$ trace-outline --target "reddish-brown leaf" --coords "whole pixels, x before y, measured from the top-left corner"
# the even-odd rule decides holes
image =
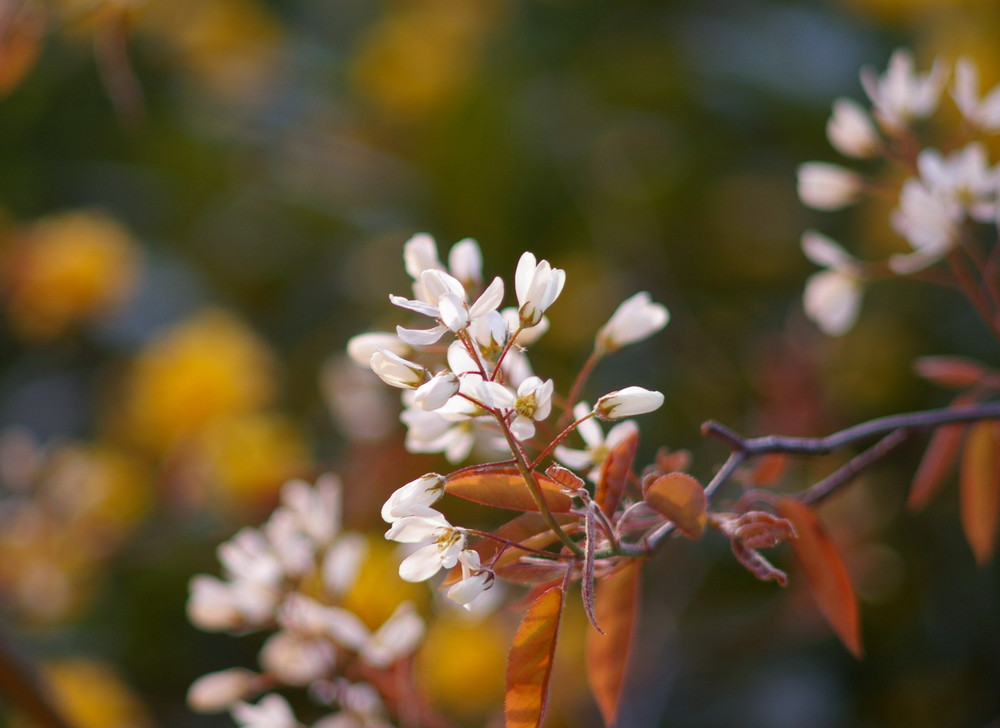
[[[645,495],[646,502],[651,508],[672,521],[685,536],[692,539],[699,538],[707,521],[707,500],[703,488],[695,478],[684,473],[670,473],[656,479],[648,488]]]
[[[922,509],[938,491],[952,468],[957,458],[966,426],[961,424],[940,426],[932,435],[915,474],[906,505],[912,510]]]
[[[986,564],[992,557],[996,540],[998,521],[1000,512],[1000,424],[990,421],[981,421],[970,426],[962,454],[961,481],[961,520],[966,537],[979,564]]]
[[[13,10],[13,17],[6,18],[8,25],[4,28],[0,38],[0,97],[4,96],[17,87],[34,66],[41,49],[44,35],[46,30],[43,16],[32,9]],[[17,4],[9,6],[17,9]]]
[[[564,598],[562,586],[547,589],[528,608],[515,634],[507,661],[505,710],[506,728],[538,728],[541,723],[547,701],[548,689]]]
[[[605,631],[603,635],[593,631],[588,632],[586,654],[588,681],[605,723],[609,728],[616,723],[620,701],[625,683],[626,670],[635,632],[638,611],[641,562],[632,561],[619,571],[598,581],[595,605],[596,616]]]
[[[600,477],[596,486],[594,501],[600,506],[604,513],[609,515],[614,513],[622,498],[635,459],[638,443],[638,433],[634,432],[616,445],[608,455],[602,466]]]
[[[577,491],[586,487],[585,481],[574,473],[561,465],[553,464],[547,468],[545,472],[547,476],[564,487],[568,491]]]
[[[815,513],[807,506],[792,498],[781,498],[776,503],[779,514],[793,523],[798,537],[792,541],[795,556],[803,571],[812,594],[826,620],[850,652],[860,658],[862,652],[858,606],[848,573],[840,555]]]
[[[500,467],[494,469],[479,471],[466,471],[447,479],[445,487],[446,492],[464,499],[490,506],[519,511],[538,511],[538,507],[520,473],[516,468]],[[569,511],[572,503],[570,498],[563,490],[560,485],[547,476],[536,472],[535,477],[541,489],[544,498],[550,510],[555,513],[564,513]]]
[[[781,453],[772,453],[760,457],[751,472],[751,476],[754,483],[759,486],[768,486],[773,484],[780,479],[784,472],[788,463],[788,456]]]
[[[914,370],[920,376],[937,385],[950,388],[967,389],[976,386],[990,371],[987,367],[975,360],[954,356],[929,356],[916,359],[914,363]]]

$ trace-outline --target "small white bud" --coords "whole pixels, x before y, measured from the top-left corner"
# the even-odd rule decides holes
[[[830,211],[840,209],[856,201],[863,188],[863,180],[858,174],[838,165],[819,162],[809,162],[800,166],[798,172],[798,194],[803,203],[815,209]]]
[[[378,348],[370,358],[370,366],[383,382],[391,386],[404,389],[414,389],[428,379],[429,374],[423,366],[409,361],[385,349]]]
[[[645,389],[637,386],[631,386],[605,395],[598,400],[594,410],[598,418],[605,420],[617,420],[640,414],[648,413],[657,409],[663,404],[664,398],[662,393]]]
[[[220,712],[229,708],[237,702],[246,698],[254,691],[254,685],[257,677],[255,673],[241,668],[234,668],[207,674],[196,680],[190,687],[187,694],[187,705],[196,712],[205,713]]]
[[[860,104],[850,99],[842,98],[834,102],[832,114],[826,126],[827,137],[834,148],[846,156],[858,158],[868,158],[874,156],[879,147],[880,139],[872,119]]]
[[[383,519],[388,523],[392,523],[400,518],[417,514],[415,507],[429,507],[444,495],[445,479],[437,473],[428,473],[402,486],[392,493],[382,508],[381,513]]]
[[[669,322],[669,312],[663,305],[652,302],[648,292],[640,292],[622,302],[607,323],[597,332],[596,343],[598,347],[610,352],[648,337],[662,329]]]

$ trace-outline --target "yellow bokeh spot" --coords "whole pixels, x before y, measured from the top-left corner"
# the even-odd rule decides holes
[[[282,483],[293,477],[305,475],[309,456],[300,433],[289,419],[275,414],[261,413],[223,419],[214,423],[206,429],[200,441],[200,447],[209,471],[210,498],[225,510],[252,511],[271,502]]]
[[[126,390],[124,420],[125,434],[156,454],[165,454],[181,442],[189,441],[205,427],[224,418],[246,415],[258,410],[272,399],[274,388],[272,355],[263,342],[245,325],[230,314],[220,310],[209,310],[193,317],[164,332],[147,346],[137,357]]]
[[[431,622],[418,658],[417,675],[432,704],[459,720],[482,725],[487,717],[493,714],[502,702],[504,692],[505,666],[510,636],[492,617],[476,622],[460,615],[446,614]]]
[[[416,584],[402,580],[398,575],[399,560],[396,547],[380,539],[370,538],[367,553],[359,571],[356,582],[344,597],[343,606],[358,615],[370,629],[377,629],[390,617],[400,603],[407,600],[419,606],[427,602],[428,594],[427,587],[424,583]]]
[[[71,212],[41,220],[17,233],[3,251],[3,279],[11,325],[23,337],[39,340],[52,339],[81,323],[100,319],[115,311],[133,292],[138,270],[138,250],[128,231],[116,221],[100,213],[88,212]]]
[[[168,48],[178,63],[197,81],[215,93],[234,101],[251,101],[271,86],[277,78],[284,39],[282,30],[276,19],[259,3],[252,0],[148,0],[136,12],[137,27],[142,34]]]
[[[46,665],[43,671],[53,692],[56,704],[66,718],[68,723],[76,728],[150,728],[152,722],[144,706],[108,665],[96,661],[80,659],[66,659]],[[35,728],[38,724],[26,717],[18,715],[11,722],[12,728]]]
[[[361,92],[381,111],[393,117],[419,117],[437,110],[451,101],[468,83],[486,38],[505,15],[506,3],[493,0],[470,2],[463,0],[433,0],[398,4],[385,13],[377,24],[373,26],[359,51],[354,69],[354,79]]]

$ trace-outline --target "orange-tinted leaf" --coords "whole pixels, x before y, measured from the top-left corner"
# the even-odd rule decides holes
[[[704,490],[698,481],[691,476],[684,473],[670,473],[656,479],[648,488],[645,495],[646,502],[651,508],[672,521],[685,536],[692,539],[699,538],[707,521],[707,501]]]
[[[538,507],[517,468],[502,467],[494,469],[479,471],[467,471],[447,479],[445,487],[446,492],[464,499],[490,506],[519,511],[538,511]],[[553,513],[565,513],[571,509],[571,498],[564,493],[560,485],[547,476],[537,473],[535,477],[542,491],[545,501]]]
[[[563,588],[559,586],[548,589],[533,602],[526,612],[515,634],[507,662],[505,710],[506,728],[538,728],[541,723],[547,700],[549,683],[564,597]]]
[[[625,681],[626,669],[635,631],[639,601],[641,562],[633,560],[621,570],[598,581],[595,603],[595,615],[605,631],[603,635],[593,631],[588,632],[586,653],[588,681],[605,723],[609,728],[615,724]]]
[[[494,572],[497,577],[513,583],[527,585],[534,585],[561,581],[566,572],[566,565],[556,562],[544,562],[540,560],[525,563],[521,561],[510,561],[494,568]]]
[[[689,451],[682,449],[683,450],[671,451],[665,447],[658,448],[655,458],[655,465],[658,471],[662,474],[673,472],[685,472],[689,469],[691,462],[691,455]]]
[[[615,446],[608,455],[602,466],[600,477],[597,483],[594,500],[606,514],[610,515],[614,512],[621,500],[635,459],[638,442],[638,432],[633,432]]]
[[[961,518],[966,537],[978,563],[985,564],[991,559],[995,545],[1000,507],[1000,424],[989,421],[981,421],[970,426],[962,454],[961,483]]]
[[[23,79],[34,66],[42,46],[42,37],[45,31],[44,22],[40,14],[26,10],[22,10],[6,20],[10,23],[3,31],[0,38],[0,96],[6,95],[20,84]]]
[[[913,510],[922,509],[937,492],[956,461],[966,427],[964,424],[940,426],[931,437],[915,474],[906,505]]]
[[[792,522],[799,537],[792,541],[794,553],[804,573],[811,592],[825,618],[851,653],[858,657],[862,654],[858,605],[849,576],[839,553],[814,512],[807,506],[794,499],[781,498],[776,503],[779,514]]]
[[[787,455],[780,453],[772,453],[760,457],[752,471],[752,479],[755,484],[761,486],[766,486],[771,485],[778,481],[784,473],[788,462]]]
[[[950,388],[966,389],[976,386],[989,373],[989,369],[979,362],[971,359],[953,356],[930,356],[918,358],[914,363],[914,370],[920,376],[937,385]]]
[[[585,488],[585,481],[570,470],[558,464],[552,464],[545,471],[546,475],[569,491],[576,491]]]

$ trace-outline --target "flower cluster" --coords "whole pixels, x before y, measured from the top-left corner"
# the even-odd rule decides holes
[[[663,329],[669,319],[668,310],[643,291],[623,302],[595,337],[594,352],[567,398],[559,398],[553,380],[534,375],[526,350],[549,328],[546,314],[565,286],[565,272],[525,251],[516,265],[514,284],[517,306],[501,309],[505,294],[504,280],[496,277],[484,287],[481,250],[471,238],[459,242],[450,250],[447,266],[440,260],[434,239],[421,233],[404,244],[404,268],[413,280],[412,297],[390,295],[393,305],[431,319],[430,328],[397,327],[396,333],[372,332],[353,337],[347,351],[356,363],[370,367],[386,384],[404,390],[401,420],[407,427],[406,446],[414,453],[443,453],[451,463],[466,459],[474,449],[514,458],[526,483],[531,480],[528,452],[533,449],[595,476],[619,433],[635,431],[634,422],[617,426],[606,441],[594,419],[618,420],[655,410],[663,403],[663,394],[634,386],[606,394],[592,407],[575,401],[590,369],[601,357]],[[390,527],[385,537],[413,547],[400,566],[400,577],[411,582],[429,579],[443,569],[455,569],[447,597],[466,607],[493,585],[495,575],[478,550],[469,546],[468,531],[450,524],[444,515],[432,507],[446,490],[447,477],[431,472],[403,486],[391,495],[381,512]],[[561,445],[578,428],[587,450],[577,450]],[[551,421],[557,413],[561,419],[555,430]]]
[[[896,191],[897,205],[890,218],[893,229],[909,244],[910,251],[891,256],[883,265],[862,263],[832,240],[812,231],[805,233],[801,244],[807,257],[823,269],[808,280],[804,296],[804,310],[827,334],[840,335],[852,327],[859,312],[863,281],[876,275],[913,275],[947,258],[954,250],[974,244],[976,225],[988,224],[995,228],[1000,210],[1000,165],[991,164],[984,138],[1000,133],[1000,85],[980,97],[977,68],[967,59],[959,59],[952,72],[939,58],[928,73],[916,73],[912,56],[906,50],[896,50],[882,76],[868,67],[861,72],[861,83],[872,104],[871,112],[851,99],[837,99],[827,127],[828,140],[839,153],[856,159],[883,158],[907,171],[907,176]],[[885,193],[885,184],[834,163],[808,162],[799,168],[798,189],[802,202],[818,210],[837,210],[856,202],[869,193]],[[921,147],[920,124],[937,111],[947,88],[964,123],[950,148]]]
[[[370,679],[412,654],[423,636],[424,624],[411,602],[402,602],[389,619],[373,632],[358,615],[341,605],[344,597],[356,580],[367,546],[362,534],[341,530],[341,484],[333,475],[323,475],[313,487],[301,480],[288,481],[282,489],[280,505],[261,528],[244,528],[217,549],[225,578],[198,575],[191,582],[187,613],[191,622],[204,630],[237,633],[262,630],[272,631],[259,652],[260,673],[237,667],[205,675],[193,684],[187,697],[193,709],[208,713],[228,709],[238,725],[245,727],[296,728],[300,726],[287,699],[272,690],[281,686],[304,688],[331,713],[314,724],[313,728],[388,728],[388,711],[384,694]],[[349,679],[344,670],[361,665],[368,680]],[[265,692],[255,705],[246,701]]]

